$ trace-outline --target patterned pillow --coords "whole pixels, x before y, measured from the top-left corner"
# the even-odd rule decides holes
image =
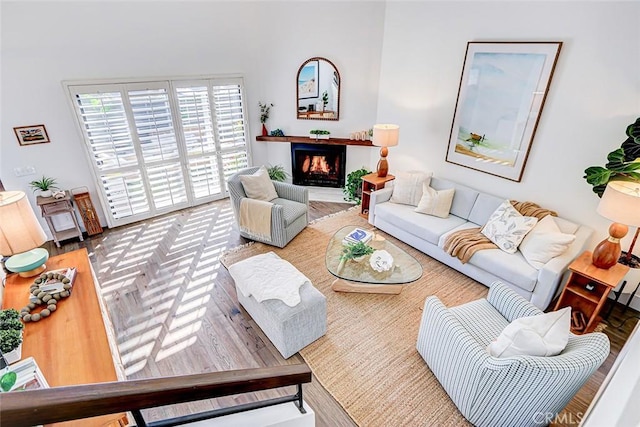
[[[412,171],[402,172],[397,173],[394,182],[392,195],[390,201],[396,203],[417,206],[422,197],[423,191],[423,183],[429,184],[431,179],[432,172]]]
[[[538,218],[522,216],[511,204],[507,199],[494,211],[485,225],[481,232],[501,249],[508,253],[515,253],[519,245],[526,235],[538,222]]]

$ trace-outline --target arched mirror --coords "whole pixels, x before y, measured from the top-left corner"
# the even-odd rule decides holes
[[[318,57],[313,57],[302,64],[298,70],[296,91],[297,113],[297,119],[328,120],[339,120],[340,76],[338,71],[334,64],[326,58]]]

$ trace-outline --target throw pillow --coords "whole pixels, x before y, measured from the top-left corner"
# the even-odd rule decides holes
[[[564,253],[577,237],[575,235],[562,233],[551,214],[540,220],[536,225],[524,238],[519,246],[519,249],[528,263],[536,269],[540,269],[550,260]]]
[[[432,172],[412,171],[402,172],[397,173],[394,182],[392,194],[390,201],[396,203],[417,206],[421,199],[422,195],[423,183],[429,184],[431,179]]]
[[[446,189],[438,191],[429,186],[429,184],[425,182],[423,185],[423,195],[414,211],[425,214],[444,218],[448,217],[450,209],[452,204],[455,191],[455,188]]]
[[[538,218],[522,216],[511,204],[507,199],[494,211],[483,228],[481,232],[501,249],[508,253],[515,253],[519,245],[525,236],[538,222]]]
[[[510,323],[502,332],[497,339],[490,344],[487,349],[490,354],[495,357],[508,357],[520,355],[539,356],[554,356],[561,353],[567,345],[570,331],[571,313],[571,307],[566,307],[560,310],[539,315],[519,318]]]
[[[266,167],[262,166],[252,175],[241,175],[240,179],[246,194],[248,198],[266,201],[270,201],[278,197],[278,195],[272,182],[269,177]]]

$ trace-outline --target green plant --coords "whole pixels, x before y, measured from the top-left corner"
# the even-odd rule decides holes
[[[354,200],[358,206],[361,201],[362,176],[363,176],[368,174],[372,172],[363,167],[363,168],[350,172],[347,176],[345,185],[343,188],[344,200],[349,202]]]
[[[322,95],[322,98],[323,106],[326,107],[328,103],[329,98],[328,93],[327,91],[324,91]]]
[[[8,329],[6,330],[0,330],[0,351],[5,354],[17,348],[22,342],[22,334],[20,330],[12,329]]]
[[[585,178],[587,182],[593,186],[593,190],[600,198],[609,181],[640,181],[640,117],[635,122],[627,126],[626,131],[627,139],[622,143],[621,147],[609,153],[607,157],[608,161],[604,167],[598,166],[594,166],[588,167],[585,171]]]
[[[372,254],[375,251],[372,247],[362,242],[357,242],[359,243],[345,245],[342,252],[340,259],[341,261],[345,261],[361,257]]]
[[[324,130],[314,129],[309,131],[310,134],[319,135],[329,135],[330,133],[330,131]]]
[[[264,104],[260,102],[258,103],[259,105],[261,114],[260,118],[260,122],[264,124],[268,120],[269,116],[270,108],[274,106],[274,104]]]
[[[270,179],[275,181],[284,182],[286,179],[288,175],[283,166],[279,165],[271,166],[270,164],[267,168],[267,169]]]
[[[273,129],[270,133],[270,136],[277,137],[283,137],[285,136],[284,132],[280,129],[279,128],[274,130]]]
[[[31,181],[29,184],[33,189],[34,193],[37,190],[45,191],[59,188],[56,185],[56,180],[52,178],[48,178],[44,176],[41,178],[43,179]]]

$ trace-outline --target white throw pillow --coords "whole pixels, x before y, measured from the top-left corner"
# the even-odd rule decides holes
[[[562,233],[551,215],[547,215],[541,220],[536,225],[524,238],[520,244],[519,249],[528,263],[535,268],[539,270],[550,260],[564,253],[577,237],[575,235]]]
[[[261,166],[253,175],[241,175],[240,179],[246,194],[248,198],[266,201],[270,201],[278,197],[278,195],[272,181],[270,180],[268,172],[265,166]]]
[[[396,203],[417,206],[422,197],[423,189],[423,182],[429,184],[431,179],[432,173],[430,172],[416,171],[410,171],[406,172],[401,172],[397,173],[394,181],[392,195],[390,201]]]
[[[455,188],[446,189],[438,191],[430,187],[428,183],[423,183],[423,193],[418,206],[413,210],[416,212],[439,217],[444,218],[448,217],[455,191]]]
[[[528,232],[535,226],[538,221],[536,217],[526,217],[521,215],[511,204],[507,199],[494,211],[483,228],[481,232],[501,249],[508,253],[515,253],[520,243]]]
[[[520,355],[539,356],[554,356],[561,353],[567,345],[570,330],[571,314],[571,307],[566,307],[561,310],[533,316],[516,319],[505,328],[497,339],[490,344],[487,349],[490,354],[495,357],[508,357]]]

